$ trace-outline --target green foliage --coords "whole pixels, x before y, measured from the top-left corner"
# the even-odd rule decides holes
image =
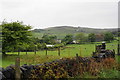
[[[48,44],[55,44],[56,42],[55,41],[57,38],[57,36],[53,35],[44,34],[42,37],[42,42]]]
[[[46,43],[37,43],[37,46],[38,50],[44,50],[46,47]]]
[[[77,42],[81,43],[79,44],[86,42],[87,40],[87,38],[84,33],[80,33],[76,34],[75,38]]]
[[[119,71],[115,69],[104,69],[100,72],[99,77],[104,78],[120,78],[119,73],[120,75],[120,71]]]
[[[54,35],[49,37],[50,38],[50,42],[51,44],[55,44],[56,42],[55,41],[57,38],[58,37]]]
[[[43,35],[42,39],[44,43],[50,43],[50,39],[48,35],[44,34],[46,35]]]
[[[73,35],[69,34],[67,35],[66,35],[62,41],[62,42],[66,42],[64,43],[68,44],[72,43],[73,39]]]
[[[35,49],[35,44],[32,42],[31,42],[28,47],[27,50],[28,51],[34,51]]]
[[[108,42],[112,42],[110,41],[114,40],[114,37],[112,33],[110,32],[106,32],[104,35],[104,40]]]
[[[12,23],[3,22],[0,26],[2,26],[2,38],[3,36],[2,41],[2,46],[3,44],[2,49],[3,47],[2,52],[5,53],[7,51],[12,51],[17,50],[26,43],[28,43],[28,42],[30,38],[28,38],[32,35],[31,34],[30,32],[32,31],[28,31],[31,29],[31,26],[24,25],[22,22],[17,22],[19,21],[15,22],[10,22]]]
[[[120,32],[118,32],[118,37],[120,37]]]
[[[88,40],[91,42],[95,42],[95,34],[94,33],[90,33],[88,36]]]

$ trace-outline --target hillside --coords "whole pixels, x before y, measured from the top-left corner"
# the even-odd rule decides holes
[[[35,29],[32,31],[34,36],[40,38],[44,35],[43,34],[55,35],[59,38],[61,39],[62,38],[67,34],[76,34],[82,32],[87,34],[90,33],[102,33],[107,31],[114,32],[112,31],[117,31],[117,29],[116,28],[112,29],[99,29],[89,28],[79,27],[65,26],[56,26],[58,27],[53,27],[42,29]]]

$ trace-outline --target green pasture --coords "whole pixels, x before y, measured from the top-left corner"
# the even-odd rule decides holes
[[[46,52],[45,50],[41,51],[37,51],[36,54],[33,52],[28,52],[27,56],[26,53],[27,52],[20,52],[21,65],[26,64],[39,64],[45,62],[49,62],[53,60],[65,57],[72,57],[76,56],[77,53],[78,55],[84,57],[88,57],[89,55],[89,58],[94,50],[95,52],[95,45],[99,45],[101,43],[95,43],[93,44],[80,44],[82,45],[78,44],[72,44],[68,45],[63,48],[61,48],[60,53],[61,53],[59,57],[58,55],[58,51],[57,49],[52,51],[51,49],[51,51],[49,50],[47,55],[46,57]],[[17,56],[18,52],[10,52],[6,54],[8,55],[2,58],[2,67],[5,67],[10,65],[11,64],[15,65],[13,64],[15,64],[15,59]],[[107,43],[106,46],[107,44],[107,49],[115,49],[116,54],[117,52],[117,41],[113,41],[112,43]]]

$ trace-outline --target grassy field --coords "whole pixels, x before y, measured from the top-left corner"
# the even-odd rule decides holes
[[[27,56],[25,52],[20,52],[20,55],[21,65],[26,64],[39,64],[45,62],[49,62],[53,60],[65,57],[73,57],[77,54],[76,53],[80,56],[85,57],[91,56],[92,52],[95,51],[95,45],[97,45],[100,43],[96,43],[94,44],[80,44],[82,45],[77,44],[73,44],[65,46],[65,48],[61,48],[61,53],[59,57],[58,55],[58,51],[56,50],[52,51],[48,51],[48,55],[46,57],[46,51],[37,51],[36,55],[35,56],[34,52],[28,52],[28,53]],[[10,65],[11,64],[15,64],[15,58],[16,58],[18,53],[16,52],[9,52],[6,57],[3,57],[2,62],[2,67],[5,67]],[[107,45],[107,49],[115,49],[115,50],[117,54],[117,41],[113,41],[115,42],[105,44]]]

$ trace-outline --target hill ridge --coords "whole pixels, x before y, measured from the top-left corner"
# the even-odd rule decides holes
[[[97,33],[95,34],[99,33],[103,33],[108,31],[111,32],[118,31],[118,28],[106,29],[100,29],[92,28],[82,27],[78,26],[80,27],[66,26],[54,26],[56,27],[51,27],[43,29],[35,29],[31,31],[35,34],[33,35],[37,37],[42,37],[44,33],[45,34],[51,35],[55,35],[59,38],[63,38],[65,35],[70,34],[74,34],[72,35],[82,32],[86,34],[91,33]]]

